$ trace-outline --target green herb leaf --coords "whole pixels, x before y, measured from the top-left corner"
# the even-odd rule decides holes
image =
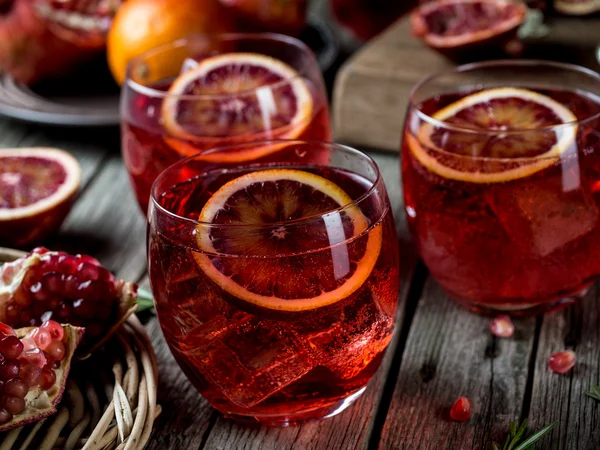
[[[586,395],[598,401],[600,401],[600,386],[596,385],[594,385],[589,392],[586,392]]]
[[[152,294],[148,289],[138,288],[138,294],[137,303],[138,307],[137,312],[141,312],[143,311],[150,310],[154,313],[154,304]]]
[[[529,437],[517,447],[513,450],[526,450],[532,446],[536,442],[542,439],[545,435],[549,433],[554,426],[559,422],[555,421],[540,430]]]
[[[501,450],[530,450],[533,449],[533,444],[544,437],[559,421],[556,421],[535,433],[530,435],[523,441],[527,432],[528,421],[524,420],[519,427],[518,421],[509,421],[509,433],[505,442]],[[500,450],[500,445],[493,441],[492,446],[492,450]],[[595,390],[596,386],[591,389]]]

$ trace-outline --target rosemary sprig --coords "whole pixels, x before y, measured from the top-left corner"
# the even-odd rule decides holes
[[[533,449],[534,444],[543,438],[558,422],[557,420],[536,432],[526,436],[528,421],[525,419],[519,427],[518,421],[509,421],[509,434],[502,448],[498,443],[494,442],[492,444],[492,450],[529,450]]]
[[[137,303],[138,307],[137,312],[149,310],[154,313],[154,304],[152,294],[149,290],[142,288],[138,288],[138,294]]]
[[[596,385],[592,386],[590,391],[585,393],[587,394],[586,395],[598,401],[600,401],[600,387],[599,385]]]

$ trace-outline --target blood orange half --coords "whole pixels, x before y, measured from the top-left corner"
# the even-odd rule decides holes
[[[22,148],[18,149],[0,149],[0,242],[13,246],[24,246],[41,239],[57,229],[61,224],[68,213],[80,185],[81,171],[79,164],[68,152],[50,148]]]
[[[431,171],[445,178],[478,183],[491,183],[507,181],[527,176],[555,164],[562,154],[573,148],[577,131],[576,116],[566,107],[549,97],[533,91],[517,88],[495,88],[481,91],[467,96],[432,115],[433,121],[421,124],[416,137],[407,133],[408,146],[417,160]]]
[[[527,9],[522,3],[509,0],[440,0],[438,1],[425,3],[413,12],[411,19],[412,30],[414,35],[422,38],[426,44],[448,56],[460,58],[467,56],[477,47],[482,49],[488,53],[496,47],[501,48],[508,41],[515,37],[517,28],[525,21]]]
[[[281,61],[264,55],[252,53],[229,53],[203,59],[197,66],[181,74],[172,84],[162,107],[162,118],[165,127],[172,137],[166,138],[167,142],[184,156],[196,154],[202,149],[247,140],[257,140],[269,138],[290,139],[297,138],[309,123],[313,109],[313,99],[307,84],[294,69]],[[197,146],[185,141],[199,142]],[[253,159],[249,155],[246,160]]]
[[[222,186],[206,203],[199,216],[200,224],[197,228],[197,242],[202,253],[195,253],[196,260],[203,271],[224,290],[239,299],[264,308],[285,311],[298,311],[309,310],[332,304],[346,298],[361,287],[373,270],[380,252],[382,236],[381,225],[369,229],[368,221],[346,192],[333,182],[310,172],[288,169],[268,169],[249,173],[236,178]],[[311,218],[308,222],[298,219]]]

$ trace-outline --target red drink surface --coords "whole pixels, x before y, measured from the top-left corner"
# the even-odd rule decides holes
[[[580,121],[576,136],[576,150],[570,151],[548,167],[529,175],[503,182],[479,183],[446,178],[424,167],[415,156],[408,143],[408,134],[415,136],[409,125],[416,115],[410,112],[406,122],[402,153],[402,171],[407,215],[410,227],[422,258],[432,274],[447,292],[475,310],[523,310],[540,306],[578,293],[587,288],[600,273],[600,131],[600,103],[594,97],[569,91],[547,91],[531,89],[550,97],[567,107]],[[424,114],[431,115],[467,94],[444,95],[426,100],[418,107]]]
[[[268,139],[279,139],[278,130],[269,130],[267,127],[263,133],[220,138],[204,138],[200,136],[194,140],[185,140],[171,135],[165,127],[161,116],[162,98],[149,96],[130,90],[124,90],[123,98],[122,137],[122,149],[125,165],[128,172],[139,204],[143,212],[146,213],[152,183],[161,172],[174,163],[193,154],[193,149],[200,152],[216,147]],[[312,84],[309,80],[304,80],[310,91],[313,99],[313,111],[302,132],[293,139],[331,141],[332,137],[329,112],[326,99]],[[168,90],[171,82],[162,82],[152,87],[164,91]],[[279,156],[280,160],[294,162],[293,154]],[[187,147],[186,152],[176,149],[179,144]]]
[[[356,265],[352,255],[364,255],[369,234],[379,226],[382,236],[381,249],[373,270],[355,292],[330,305],[302,311],[280,311],[254,305],[227,292],[205,273],[193,256],[200,251],[176,225],[160,224],[160,216],[152,212],[149,239],[149,272],[161,327],[174,356],[191,381],[213,406],[227,415],[278,425],[322,417],[332,412],[345,399],[364,388],[379,366],[393,333],[398,291],[398,264],[397,241],[389,201],[378,201],[361,203],[361,211],[367,216],[377,210],[377,219],[363,232],[339,245],[311,249],[311,242],[296,243],[304,252],[284,254],[217,256],[223,265],[236,264],[246,280],[259,279],[272,273],[281,273],[281,267],[293,267],[295,275],[285,279],[280,277],[274,290],[305,293],[307,288],[306,280],[336,278],[340,267]],[[195,219],[213,193],[228,181],[250,171],[242,169],[231,172],[213,172],[174,186],[160,197],[159,204],[181,216]],[[312,172],[336,183],[354,200],[369,190],[371,183],[358,175],[339,169],[315,166],[292,166],[292,168]],[[311,226],[335,233],[320,217]]]

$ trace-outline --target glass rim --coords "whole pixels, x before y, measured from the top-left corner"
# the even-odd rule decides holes
[[[274,89],[288,84],[307,75],[304,68],[298,70],[292,67],[296,73],[295,77],[288,78],[272,83],[259,86],[255,88],[233,93],[221,94],[172,94],[168,92],[147,86],[132,79],[131,73],[137,65],[142,63],[147,58],[177,47],[182,47],[186,45],[194,38],[199,38],[209,40],[226,40],[230,41],[251,40],[266,40],[275,41],[298,48],[301,52],[312,56],[312,51],[305,43],[294,37],[272,32],[233,32],[229,33],[196,33],[190,34],[183,38],[150,49],[135,57],[127,64],[126,75],[124,86],[148,97],[157,98],[175,98],[185,100],[219,99],[252,95],[260,89],[267,87]]]
[[[442,120],[436,119],[421,111],[414,100],[420,89],[435,80],[449,75],[465,73],[487,68],[530,67],[544,66],[548,68],[559,69],[581,74],[595,80],[600,84],[600,74],[591,69],[574,64],[543,60],[535,59],[512,60],[508,59],[498,60],[469,63],[435,73],[420,80],[411,90],[409,94],[409,108],[417,114],[419,118],[434,126],[463,133],[480,135],[517,134],[553,130],[581,125],[600,118],[600,112],[579,120],[533,128],[522,128],[502,130],[478,129],[458,126]],[[577,88],[575,92],[581,91]]]
[[[231,144],[215,147],[176,162],[162,171],[152,184],[150,192],[150,202],[160,213],[168,216],[173,220],[192,225],[196,228],[200,226],[221,229],[267,229],[275,226],[282,227],[301,225],[318,219],[325,218],[355,207],[376,193],[382,181],[382,175],[376,163],[370,156],[363,152],[347,145],[330,142],[315,140],[280,139],[254,141],[249,143]],[[230,224],[226,225],[200,221],[182,216],[167,209],[159,203],[159,198],[166,190],[157,195],[158,186],[161,180],[169,173],[197,158],[207,155],[239,148],[263,145],[276,145],[279,144],[290,144],[317,145],[337,149],[350,153],[363,159],[375,170],[375,178],[370,187],[362,194],[351,202],[333,209],[306,217],[268,224]],[[249,163],[229,168],[232,171],[253,168],[251,160]],[[275,162],[268,167],[281,166],[291,166],[285,162]],[[205,173],[215,172],[223,169],[209,170]],[[188,179],[194,179],[204,174],[198,174]],[[292,164],[292,166],[303,164]]]

